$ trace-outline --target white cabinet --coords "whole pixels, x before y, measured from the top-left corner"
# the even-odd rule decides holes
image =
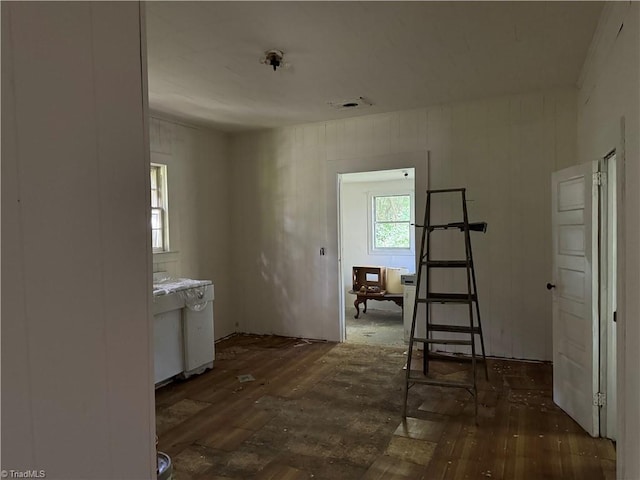
[[[206,281],[198,282],[191,280],[182,282],[174,282],[170,288],[165,283],[160,294],[156,293],[153,298],[154,330],[154,380],[156,385],[163,383],[177,376],[186,377],[203,371],[213,366],[214,356],[214,331],[213,308],[214,291],[212,283]]]
[[[409,342],[415,304],[416,288],[416,277],[415,273],[410,275],[401,275],[401,282],[403,286],[403,313],[404,335],[404,341],[408,344]],[[423,316],[417,318],[417,322],[415,336],[424,338],[426,334],[426,326],[424,316],[424,312],[418,312],[423,314]],[[418,349],[422,350],[424,347],[422,343],[417,343]]]
[[[154,315],[154,379],[156,384],[180,374],[183,370],[183,356],[182,313],[182,309],[178,309]]]
[[[204,289],[202,301],[207,303],[202,308],[196,304],[197,308],[191,308],[188,301],[183,311],[184,357],[184,375],[188,376],[195,373],[200,373],[207,368],[212,368],[214,356],[213,313],[213,286],[209,285]]]

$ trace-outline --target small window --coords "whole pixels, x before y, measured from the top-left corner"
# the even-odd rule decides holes
[[[408,194],[394,195],[374,196],[372,205],[373,213],[372,245],[374,250],[407,250],[411,249],[411,196]]]
[[[151,218],[152,248],[154,253],[163,252],[168,251],[168,221],[167,200],[166,165],[152,164],[151,167]]]

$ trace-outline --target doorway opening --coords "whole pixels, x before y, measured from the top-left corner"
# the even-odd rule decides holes
[[[403,287],[401,283],[401,275],[414,273],[415,269],[415,168],[401,168],[397,169],[339,174],[338,211],[339,216],[341,271],[344,301],[344,337],[346,342],[374,345],[404,346]],[[354,285],[359,293],[362,286],[373,289],[364,296],[354,291]],[[354,267],[360,272],[362,282],[354,281]],[[357,267],[371,267],[376,270],[361,270]]]

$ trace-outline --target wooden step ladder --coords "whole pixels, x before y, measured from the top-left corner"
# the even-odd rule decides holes
[[[415,384],[423,384],[444,387],[456,387],[465,389],[474,397],[476,422],[478,410],[478,400],[476,378],[477,363],[475,337],[479,336],[487,381],[488,373],[480,315],[470,235],[471,231],[486,232],[487,224],[483,222],[469,223],[466,201],[466,188],[434,190],[427,191],[424,225],[416,227],[423,228],[417,276],[416,293],[406,367],[406,377],[402,415],[406,419],[409,388]],[[435,378],[429,374],[430,345],[465,345],[471,347],[471,381],[458,382]],[[458,229],[464,234],[465,252],[465,260],[435,260],[431,258],[431,235],[440,230],[450,229]],[[431,196],[438,194],[455,194],[461,194],[463,221],[445,224],[431,224]],[[432,291],[430,273],[431,269],[466,269],[466,293],[442,293]],[[469,323],[464,325],[453,325],[432,323],[430,304],[468,304]],[[411,370],[412,357],[415,344],[424,344],[422,372]],[[424,338],[416,336],[418,307],[424,303],[426,334]],[[463,338],[457,339],[434,338],[440,332],[459,334]],[[421,284],[425,285],[425,296],[421,296]]]

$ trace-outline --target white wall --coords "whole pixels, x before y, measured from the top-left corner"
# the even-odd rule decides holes
[[[527,94],[342,120],[236,135],[232,137],[234,191],[233,259],[238,286],[251,293],[254,302],[244,302],[237,311],[241,331],[310,336],[338,340],[338,275],[335,172],[357,171],[352,166],[378,163],[380,158],[391,159],[389,168],[403,167],[405,152],[429,152],[429,187],[468,187],[471,219],[488,221],[489,233],[474,237],[474,251],[488,352],[493,355],[521,358],[551,359],[551,299],[545,287],[551,273],[550,222],[550,172],[575,163],[576,96],[573,89]],[[424,197],[416,171],[416,216],[420,219]],[[454,213],[443,207],[438,215],[450,219]],[[320,247],[327,247],[327,256],[320,257],[317,252]]]
[[[230,268],[231,262],[229,252],[231,248],[230,228],[231,224],[230,172],[227,135],[213,130],[195,127],[155,117],[150,121],[151,162],[167,164],[170,253],[154,254],[153,265],[155,271],[165,271],[175,277],[213,280],[215,292],[214,309],[215,339],[226,336],[236,331],[232,309]]]
[[[579,161],[586,162],[601,158],[614,148],[617,152],[619,196],[619,229],[618,249],[619,253],[617,346],[618,350],[618,413],[617,474],[620,479],[640,479],[640,373],[640,297],[638,293],[640,289],[640,215],[639,122],[639,77],[640,37],[639,33],[640,7],[637,2],[612,2],[605,5],[581,78],[581,86],[578,97],[578,117],[577,132]],[[624,129],[620,126],[624,117]]]
[[[352,266],[365,266],[369,265],[402,268],[406,269],[407,273],[415,271],[415,241],[410,252],[394,254],[383,254],[372,252],[369,246],[370,242],[371,216],[371,195],[414,194],[414,182],[412,178],[400,180],[369,182],[342,182],[340,199],[342,215],[341,232],[342,232],[343,262],[344,267],[342,272],[344,285],[346,306],[351,307],[356,296],[347,293],[352,287]],[[398,307],[392,302],[369,302],[368,308],[398,312]]]
[[[155,469],[153,380],[150,313],[151,263],[149,224],[149,164],[145,122],[146,93],[142,87],[146,68],[141,59],[140,5],[136,2],[113,3],[2,3],[2,470],[45,469],[47,479],[153,478]]]

